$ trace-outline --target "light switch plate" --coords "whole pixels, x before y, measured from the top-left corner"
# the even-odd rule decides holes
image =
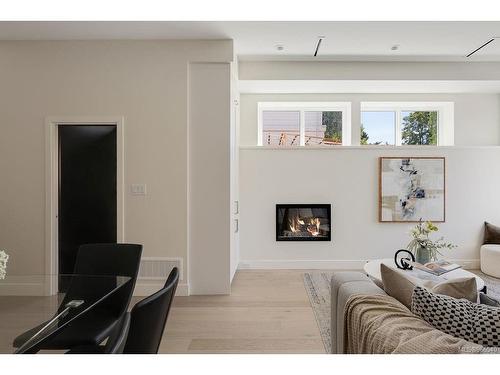
[[[131,194],[137,196],[145,196],[147,192],[146,189],[146,185],[144,184],[132,184],[131,187]]]

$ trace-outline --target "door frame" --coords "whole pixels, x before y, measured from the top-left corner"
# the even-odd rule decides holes
[[[124,236],[124,118],[119,116],[62,116],[60,117],[46,117],[45,122],[45,232],[45,272],[44,289],[46,295],[55,295],[58,291],[58,192],[59,186],[58,182],[59,178],[58,167],[59,150],[58,143],[58,129],[59,125],[116,125],[117,157],[117,184],[116,188],[117,196],[117,242],[124,242]]]

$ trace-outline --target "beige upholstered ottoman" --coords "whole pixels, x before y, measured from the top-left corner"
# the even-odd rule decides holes
[[[500,278],[500,245],[494,244],[486,244],[481,246],[480,251],[480,255],[481,271],[488,275]]]

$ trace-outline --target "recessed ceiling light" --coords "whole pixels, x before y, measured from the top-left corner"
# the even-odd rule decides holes
[[[393,51],[399,50],[400,46],[399,44],[395,44],[397,45],[393,45],[391,48],[392,52]]]
[[[281,44],[277,44],[275,47],[277,51],[282,51],[286,48]]]

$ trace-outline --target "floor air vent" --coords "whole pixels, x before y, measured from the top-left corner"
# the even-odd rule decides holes
[[[182,263],[182,258],[149,257],[143,257],[141,260],[138,279],[149,280],[160,280],[165,281],[173,268],[176,267],[179,269],[180,275],[180,279],[183,280]]]

